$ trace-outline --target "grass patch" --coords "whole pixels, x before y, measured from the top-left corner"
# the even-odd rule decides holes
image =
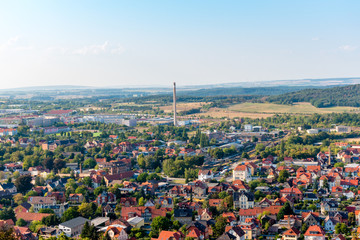
[[[99,136],[103,133],[101,132],[95,132],[94,134],[93,132],[93,137],[101,137]]]
[[[180,184],[185,184],[185,179],[176,179],[172,180],[173,183]]]

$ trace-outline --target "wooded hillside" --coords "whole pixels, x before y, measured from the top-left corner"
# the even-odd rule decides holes
[[[343,106],[360,107],[360,84],[346,86],[329,88],[325,89],[307,89],[295,92],[282,94],[275,96],[270,96],[267,101],[281,104],[291,104],[297,102],[310,102],[313,106],[321,108],[336,106]]]

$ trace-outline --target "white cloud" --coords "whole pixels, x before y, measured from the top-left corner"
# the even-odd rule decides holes
[[[110,42],[106,41],[103,44],[99,45],[93,45],[85,46],[81,48],[73,50],[72,53],[72,54],[83,55],[90,55],[109,54],[119,54],[123,53],[125,49],[121,46],[120,45],[116,46],[116,47],[108,43]]]
[[[357,49],[359,47],[355,46],[348,45],[345,45],[341,46],[338,48],[344,51],[353,51]]]
[[[315,41],[319,41],[321,39],[318,37],[314,37],[310,40]]]
[[[122,46],[117,46],[119,47],[114,48],[111,50],[111,54],[122,54],[125,50],[126,49]]]
[[[82,55],[86,55],[90,54],[95,55],[103,53],[105,53],[107,49],[108,43],[106,40],[105,43],[101,45],[95,45],[85,46],[79,49],[74,50],[73,53],[76,54]]]
[[[19,36],[14,36],[16,37],[13,37],[7,40],[5,43],[1,44],[0,45],[0,51],[6,50],[13,46],[17,43],[20,38]]]
[[[1,44],[0,45],[0,52],[2,51],[11,50],[20,51],[24,51],[33,50],[34,48],[34,47],[30,45],[26,45],[25,41],[20,37],[18,36],[14,36],[16,37],[9,38],[5,43]]]
[[[17,51],[29,51],[34,49],[38,52],[42,52],[47,54],[62,55],[101,55],[99,54],[117,55],[122,54],[125,50],[125,48],[119,44],[110,44],[108,40],[101,44],[86,45],[80,48],[75,48],[59,46],[55,46],[45,47],[28,45],[30,44],[22,38],[18,36],[15,36],[2,43],[0,41],[0,52]]]
[[[69,50],[67,48],[55,46],[54,47],[50,47],[46,49],[46,52],[50,54],[59,54],[64,55],[69,53]]]

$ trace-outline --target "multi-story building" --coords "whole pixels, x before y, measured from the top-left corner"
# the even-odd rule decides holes
[[[76,237],[80,235],[84,226],[84,225],[86,222],[90,222],[91,221],[82,217],[78,217],[59,224],[59,230],[69,237]]]
[[[6,129],[0,129],[0,136],[12,136],[17,134],[17,129],[12,128],[8,128]]]
[[[67,203],[64,203],[58,204],[55,197],[49,197],[31,196],[33,197],[29,197],[28,201],[32,206],[34,210],[34,212],[39,212],[40,209],[52,209],[57,216],[61,217],[63,214],[68,208],[69,207]]]
[[[233,195],[233,204],[235,209],[241,208],[239,209],[246,209],[253,208],[254,206],[254,194],[250,192],[240,191],[242,192],[234,192]]]
[[[100,205],[106,203],[114,202],[116,201],[116,197],[113,193],[109,192],[109,193],[104,191],[104,192],[99,195],[96,200],[99,206]]]
[[[336,126],[336,132],[343,133],[347,133],[351,132],[351,127],[347,126]]]
[[[245,182],[250,182],[252,178],[251,175],[251,170],[248,166],[244,165],[238,165],[233,171],[233,181],[238,180],[247,181]]]

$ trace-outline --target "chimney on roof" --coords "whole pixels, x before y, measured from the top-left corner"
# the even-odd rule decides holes
[[[174,117],[173,115],[174,119],[174,126],[177,126],[176,111],[176,82],[173,82],[173,109]]]

